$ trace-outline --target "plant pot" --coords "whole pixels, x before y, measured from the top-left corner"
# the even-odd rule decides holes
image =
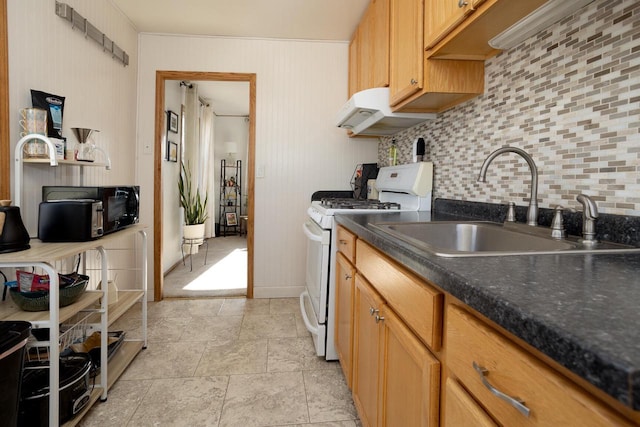
[[[188,254],[194,254],[198,253],[199,246],[203,243],[205,230],[205,225],[203,222],[202,224],[186,225],[183,226],[183,240],[184,238],[183,248],[184,252]]]

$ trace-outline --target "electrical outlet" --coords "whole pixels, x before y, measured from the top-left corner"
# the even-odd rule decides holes
[[[153,152],[152,148],[152,144],[148,142],[143,145],[143,154],[152,154]]]

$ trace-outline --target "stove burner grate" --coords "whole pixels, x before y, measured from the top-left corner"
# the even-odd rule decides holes
[[[365,199],[339,198],[321,198],[321,206],[332,209],[360,209],[383,210],[399,210],[401,207],[399,203],[391,202],[380,202],[379,200]]]

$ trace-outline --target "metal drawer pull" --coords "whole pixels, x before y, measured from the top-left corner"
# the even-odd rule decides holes
[[[375,313],[379,312],[379,310],[372,307],[370,307],[369,312],[372,317]]]
[[[474,360],[473,362],[473,367],[478,373],[482,382],[487,389],[493,394],[499,398],[503,399],[514,407],[525,416],[529,417],[530,413],[530,409],[524,405],[524,401],[510,396],[505,394],[494,387],[487,381],[486,377],[489,371],[483,367],[479,366]]]
[[[348,243],[349,242],[343,239],[342,239],[338,241],[340,242],[339,243],[342,245],[347,245]]]
[[[345,274],[344,277],[345,280],[349,280],[353,277],[351,275],[347,274]]]
[[[378,314],[376,314],[375,319],[376,324],[380,322],[380,321],[384,321],[386,319]]]

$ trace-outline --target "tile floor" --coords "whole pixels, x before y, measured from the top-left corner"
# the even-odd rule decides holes
[[[229,236],[207,239],[208,252],[205,246],[200,247],[198,253],[185,258],[185,265],[180,261],[170,273],[166,276],[163,291],[165,297],[175,297],[179,298],[190,297],[212,297],[245,296],[247,284],[247,240],[245,236]]]
[[[272,299],[219,298],[215,299],[168,299],[148,305],[148,348],[141,352],[110,391],[107,402],[95,404],[79,426],[175,426],[250,427],[257,426],[358,427],[359,423],[351,397],[338,363],[325,361],[315,356],[312,341],[299,316],[298,299]],[[139,335],[139,310],[135,308],[113,325],[113,331],[121,328],[128,331],[129,336]]]

